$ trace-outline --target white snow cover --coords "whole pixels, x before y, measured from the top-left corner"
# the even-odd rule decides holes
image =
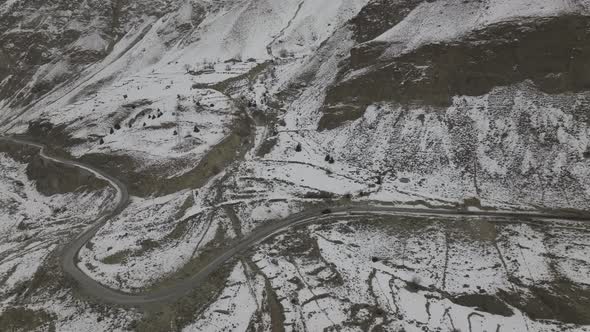
[[[243,331],[247,330],[254,315],[257,311],[261,310],[261,303],[263,299],[264,286],[260,276],[249,276],[249,272],[245,263],[237,263],[226,282],[226,286],[216,301],[211,304],[199,317],[199,320],[183,329],[184,332],[212,331]]]
[[[94,33],[89,34],[78,39],[72,46],[75,50],[86,50],[100,52],[105,51],[109,43],[97,32],[92,32]]]
[[[210,241],[215,234],[218,219],[212,225],[203,218],[188,219],[188,224],[185,231],[174,237],[170,235],[182,221],[173,217],[179,208],[192,193],[187,191],[162,197],[151,199],[133,198],[132,203],[118,218],[112,220],[100,230],[92,241],[92,246],[84,246],[80,252],[78,266],[86,273],[102,283],[113,288],[129,291],[140,289],[178,270],[191,259],[199,249]],[[153,248],[150,244],[157,244]],[[121,256],[117,259],[111,258]]]
[[[305,204],[323,202],[317,195],[392,202],[463,203],[466,198],[478,197],[482,204],[501,208],[588,207],[590,191],[590,171],[583,157],[590,144],[588,126],[571,113],[587,96],[547,95],[526,85],[497,89],[479,97],[456,96],[451,107],[443,110],[387,104],[371,104],[362,117],[333,130],[316,131],[326,87],[335,78],[339,64],[354,45],[350,31],[342,27],[368,0],[246,0],[242,1],[202,1],[208,11],[201,25],[192,25],[193,6],[187,1],[180,11],[160,18],[148,17],[126,34],[104,60],[87,68],[77,80],[60,85],[25,114],[11,132],[23,131],[30,119],[46,118],[56,125],[65,124],[72,137],[89,141],[72,147],[69,152],[77,157],[90,153],[133,156],[146,168],[178,159],[189,160],[186,166],[165,168],[168,176],[182,175],[227,136],[237,108],[232,98],[247,96],[264,112],[272,108],[263,104],[267,92],[278,92],[295,82],[306,87],[278,116],[286,126],[258,127],[255,147],[240,164],[223,171],[198,190],[186,190],[162,197],[133,197],[128,208],[102,228],[88,246],[81,248],[79,267],[99,282],[124,291],[139,291],[174,273],[199,254],[222,233],[230,239],[303,209]],[[319,330],[341,324],[342,330],[355,330],[355,322],[368,320],[376,307],[385,310],[392,318],[375,317],[374,325],[384,323],[388,330],[420,331],[422,327],[462,330],[543,331],[561,327],[556,322],[532,320],[516,308],[509,318],[453,303],[447,296],[513,289],[512,276],[525,288],[554,281],[555,272],[578,284],[586,284],[589,273],[587,234],[568,224],[542,231],[530,224],[497,225],[464,221],[451,232],[445,228],[449,221],[430,220],[418,231],[401,229],[391,232],[346,222],[308,227],[311,246],[303,253],[281,251],[281,246],[298,242],[286,232],[258,248],[253,260],[262,273],[254,272],[241,261],[236,263],[220,295],[184,329],[188,331],[245,330],[265,305],[265,277],[277,294],[285,313],[286,330]],[[33,275],[54,248],[60,232],[84,225],[84,220],[68,223],[71,216],[54,212],[55,208],[68,204],[70,213],[98,213],[95,201],[112,197],[112,193],[40,197],[26,177],[24,166],[0,155],[0,254],[8,253],[0,262],[0,294],[9,292]],[[588,10],[588,2],[560,0],[495,0],[483,1],[442,0],[422,3],[402,22],[376,39],[398,43],[386,55],[396,54],[426,43],[452,40],[480,27],[518,18],[549,16]],[[57,331],[122,330],[134,316],[129,310],[107,316],[92,312],[66,295],[58,301],[45,301],[37,307],[57,312]],[[274,79],[265,73],[231,97],[202,85],[241,76],[268,63],[272,59]],[[100,51],[107,45],[98,33],[84,36],[72,45],[77,48]],[[70,69],[61,62],[42,67],[34,79],[53,80]],[[459,142],[473,154],[477,172],[452,157]],[[517,130],[520,120],[528,119],[531,128],[555,131],[555,137],[537,136]],[[510,111],[489,108],[490,99],[510,94]],[[270,138],[277,142],[268,153],[260,157],[255,152]],[[35,220],[33,229],[16,232],[15,227],[25,220]],[[296,81],[300,74],[314,72],[311,82]],[[225,210],[226,206],[236,210],[238,228]],[[416,281],[429,289],[412,290],[407,286]],[[182,23],[191,26],[183,35],[175,28]],[[448,122],[464,123],[466,128],[450,129]],[[18,112],[0,103],[1,114]],[[493,240],[480,233],[483,226],[495,236]],[[569,187],[560,182],[573,177],[577,182]],[[561,261],[550,260],[555,253],[566,253]],[[14,179],[24,182],[24,190],[16,189]],[[589,327],[565,326],[572,330],[587,331]],[[328,154],[336,160],[332,165],[324,159]],[[577,100],[569,104],[559,104],[561,99]],[[123,128],[108,133],[116,123]],[[351,309],[352,304],[362,304],[357,311]]]
[[[375,39],[376,41],[395,42],[381,57],[391,57],[425,44],[453,40],[471,31],[500,22],[531,17],[546,17],[555,16],[566,13],[579,14],[588,13],[590,9],[584,6],[583,2],[578,0],[503,0],[474,1],[452,0],[440,0],[432,2],[423,2],[419,5],[401,22]]]
[[[19,301],[15,293],[20,292],[25,297],[30,291],[29,286],[35,275],[62,244],[94,221],[104,208],[108,208],[116,194],[114,190],[106,189],[96,192],[79,192],[46,196],[37,191],[36,184],[27,177],[27,165],[13,159],[8,154],[0,153],[0,281],[0,315],[9,308],[16,306],[31,310],[42,310],[52,316],[55,329],[61,331],[81,331],[91,329],[95,331],[123,331],[127,322],[135,317],[132,313],[120,311],[111,318],[95,311],[76,301],[68,291],[60,291],[56,296],[41,294],[26,303]],[[49,325],[43,325],[41,329],[48,329]]]
[[[538,259],[548,255],[548,248],[527,242],[542,239],[546,228],[523,225],[505,225],[479,220],[406,220],[394,218],[377,221],[366,220],[308,227],[311,241],[317,241],[318,250],[313,253],[289,242],[289,236],[282,235],[258,249],[255,258],[260,269],[268,275],[278,295],[290,300],[282,302],[285,309],[285,322],[289,324],[289,330],[298,330],[304,325],[325,328],[348,323],[352,320],[370,319],[370,313],[362,309],[356,313],[352,308],[357,304],[380,308],[389,319],[373,318],[372,324],[383,323],[386,330],[421,331],[423,326],[433,329],[494,331],[499,325],[502,331],[548,331],[558,326],[556,322],[545,320],[533,320],[516,308],[507,304],[510,315],[495,314],[473,307],[457,304],[453,297],[469,294],[495,294],[500,290],[527,294],[527,288],[511,283],[512,278],[517,278],[527,285],[541,287],[554,281],[555,276],[542,275],[551,263]],[[551,242],[557,243],[564,240],[570,243],[584,240],[575,226],[570,224],[574,228],[549,227],[551,232],[559,233],[561,238]],[[557,260],[572,263],[576,261],[588,271],[588,257],[579,262],[577,253],[586,252],[585,245],[572,245],[571,254]],[[562,325],[566,329],[572,331],[588,331],[590,326]],[[502,234],[494,235],[497,230]]]

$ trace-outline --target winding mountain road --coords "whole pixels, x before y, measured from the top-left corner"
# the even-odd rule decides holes
[[[127,205],[129,201],[128,191],[125,185],[111,176],[94,167],[78,162],[48,155],[44,145],[17,138],[5,137],[0,137],[0,141],[6,141],[17,144],[30,146],[40,149],[39,154],[42,158],[65,165],[73,166],[90,172],[99,178],[109,182],[112,187],[117,190],[116,205],[112,210],[98,216],[92,225],[81,233],[71,242],[65,246],[61,258],[61,264],[65,273],[75,280],[82,291],[102,302],[127,306],[139,306],[172,301],[179,299],[189,293],[210,276],[210,274],[234,257],[246,251],[262,241],[289,228],[300,225],[354,217],[386,215],[435,217],[439,216],[452,217],[465,217],[492,218],[497,222],[512,222],[536,224],[551,220],[590,221],[589,217],[565,214],[532,213],[526,212],[477,211],[442,209],[410,208],[371,204],[355,204],[332,207],[327,211],[325,207],[311,209],[292,215],[284,219],[265,224],[244,237],[232,247],[228,249],[213,260],[200,271],[185,279],[179,281],[172,286],[142,293],[125,293],[108,287],[91,278],[77,267],[77,256],[79,251],[98,231],[110,218],[120,213]],[[584,232],[588,229],[578,228]]]

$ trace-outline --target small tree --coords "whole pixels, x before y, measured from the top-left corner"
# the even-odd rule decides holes
[[[414,275],[408,283],[407,281],[407,289],[412,292],[416,292],[420,287],[421,281],[420,277],[416,275]]]
[[[124,94],[123,97],[125,100],[129,97],[128,96],[127,94]]]
[[[174,136],[178,135],[178,133],[175,129],[173,133]]]
[[[199,133],[200,131],[198,127],[197,126],[196,124],[194,127],[194,130],[193,130],[195,133]]]
[[[103,138],[100,138],[99,143],[101,146],[102,144],[103,146],[104,142]]]
[[[326,155],[324,160],[327,162],[329,162],[329,161],[331,157],[328,153],[327,155]]]
[[[115,124],[114,128],[117,130],[121,129],[121,127],[119,123],[118,123],[116,124]]]
[[[332,157],[330,157],[329,162],[330,164],[334,164],[335,162],[334,158]]]
[[[301,152],[302,150],[302,148],[301,143],[298,143],[295,149],[296,152]]]
[[[113,134],[114,133],[114,129],[112,128],[110,128],[110,134]]]
[[[146,125],[145,121],[143,124],[143,127],[147,126]]]
[[[209,62],[206,58],[203,63],[203,68],[208,70],[212,70],[216,67],[215,66],[213,62]]]

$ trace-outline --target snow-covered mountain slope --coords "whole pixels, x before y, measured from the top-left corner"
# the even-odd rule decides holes
[[[458,39],[473,31],[480,30],[499,23],[562,16],[589,13],[584,1],[554,0],[538,0],[520,1],[498,0],[490,0],[486,1],[443,1],[423,2],[418,6],[401,22],[373,40],[380,42],[385,42],[393,44],[382,56],[391,57],[426,44],[446,42]]]
[[[0,96],[14,106],[25,106],[53,89],[56,85],[74,77],[87,66],[101,60],[110,53],[120,37],[152,17],[158,17],[178,8],[178,1],[162,0],[147,0],[140,3],[121,1],[85,1],[81,2],[57,1],[16,0],[3,2],[0,12],[0,63]]]
[[[568,2],[560,5],[559,1],[548,4],[538,0],[534,3],[501,1],[481,2],[441,2],[422,3],[409,13],[401,22],[374,39],[359,45],[352,50],[351,56],[340,71],[338,81],[330,90],[323,109],[328,113],[320,127],[329,128],[339,123],[331,124],[330,113],[336,113],[335,118],[347,109],[361,107],[376,101],[416,102],[440,106],[448,105],[452,97],[458,95],[483,95],[495,86],[504,86],[530,79],[545,91],[554,92],[587,90],[589,86],[586,59],[588,55],[588,9],[582,2]]]
[[[588,89],[589,23],[587,2],[504,1],[470,2],[436,1],[419,4],[405,1],[407,15],[396,25],[379,33],[372,31],[374,39],[350,47],[351,57],[333,58],[329,61],[311,60],[320,63],[318,73],[293,101],[286,116],[287,130],[320,128],[318,133],[301,132],[300,136],[289,135],[289,140],[313,140],[312,145],[320,147],[318,159],[324,154],[331,154],[338,160],[346,161],[374,178],[388,174],[383,187],[427,197],[458,200],[474,197],[484,201],[493,200],[492,205],[509,203],[557,207],[586,207],[588,188],[585,179],[587,140]],[[342,33],[325,44],[325,49],[343,47]],[[289,150],[290,142],[274,150],[273,159],[284,158],[281,149]],[[392,196],[375,194],[382,199]],[[343,28],[354,30],[354,25]]]
[[[386,203],[406,208],[439,207],[473,211],[511,210],[560,213],[590,210],[590,1],[584,0],[220,0],[59,1],[15,0],[0,2],[0,129],[4,135],[22,134],[53,147],[56,152],[95,166],[121,180],[129,188],[130,203],[122,213],[110,219],[80,251],[75,264],[89,277],[120,292],[141,292],[169,285],[202,269],[206,264],[264,226],[313,206]],[[85,297],[77,286],[61,285],[59,301],[53,301],[43,278],[31,296],[0,296],[0,322],[21,309],[58,330],[217,331],[227,330],[290,331],[326,329],[347,331],[526,330],[588,331],[588,226],[573,222],[546,223],[534,220],[438,218],[368,217],[351,215],[324,225],[305,225],[267,240],[229,262],[177,303],[159,303],[141,310],[112,308]],[[0,155],[0,183],[7,192],[0,199],[23,211],[43,240],[66,241],[81,221],[72,222],[63,233],[50,209],[63,202],[70,209],[90,206],[107,198],[105,190],[81,194],[74,187],[59,193],[36,193],[15,156]],[[28,279],[47,257],[58,258],[60,246],[24,247],[11,235],[0,239],[0,269]],[[2,258],[21,248],[31,255],[31,266]],[[19,226],[8,210],[0,206],[0,217],[9,229]],[[27,209],[25,195],[39,202],[39,210]],[[17,294],[18,283],[9,282],[6,293]],[[87,215],[99,213],[94,205]],[[16,178],[25,188],[15,188]]]
[[[50,136],[68,136],[68,141],[59,143],[71,146],[70,152],[75,156],[105,154],[114,154],[132,158],[143,165],[143,170],[167,164],[163,177],[173,177],[191,170],[187,163],[198,161],[215,145],[227,138],[235,125],[237,106],[218,92],[205,89],[192,90],[195,84],[213,83],[244,74],[258,66],[267,66],[266,62],[281,57],[305,56],[312,53],[336,29],[361,9],[365,1],[296,2],[254,1],[194,2],[177,2],[159,16],[143,13],[140,19],[128,21],[119,39],[114,38],[104,57],[77,71],[64,64],[62,60],[50,62],[30,71],[42,81],[46,71],[67,70],[72,79],[63,83],[51,81],[51,91],[37,98],[23,90],[22,94],[35,98],[26,105],[8,97],[3,100],[2,115],[5,130],[13,133],[27,131],[32,120],[36,125],[54,129]],[[100,44],[100,33],[95,31],[74,41],[70,48],[96,46]],[[129,15],[140,16],[142,5],[128,7]],[[314,15],[321,10],[323,15]],[[128,162],[120,160],[117,164]]]

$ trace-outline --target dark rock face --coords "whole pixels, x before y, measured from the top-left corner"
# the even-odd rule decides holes
[[[60,194],[79,191],[92,191],[101,189],[107,186],[107,183],[100,179],[96,179],[92,173],[75,168],[47,161],[36,155],[32,157],[27,166],[27,176],[36,182],[36,186],[38,191],[43,194],[49,196],[56,194]]]
[[[349,61],[348,65],[353,68],[360,68],[372,65],[377,58],[386,50],[389,45],[387,42],[382,42],[374,41],[361,44],[351,50]]]
[[[356,69],[371,65],[383,52],[389,46],[388,43],[374,42],[367,42],[385,32],[399,23],[417,6],[424,0],[372,0],[352,19],[348,23],[347,27],[353,33],[353,39],[360,44],[353,49],[352,48],[350,57],[344,60],[341,64],[340,76],[346,74],[349,70]],[[344,105],[336,101],[334,104],[325,103],[323,110],[324,114],[319,123],[319,129],[333,129],[339,126],[344,122],[357,119],[364,113],[364,109],[360,108],[355,105]]]
[[[113,40],[111,25],[112,9],[108,2],[95,2],[85,3],[65,1],[25,1],[15,3],[12,7],[0,16],[0,55],[5,65],[0,71],[0,81],[7,79],[6,83],[0,86],[0,99],[13,97],[13,93],[19,90],[28,83],[39,66],[69,57],[78,58],[75,62],[83,64],[96,60],[96,56],[88,61],[82,61],[74,52],[68,53],[71,44],[88,31],[96,31],[108,40]],[[53,81],[34,83],[31,88],[32,95],[40,95],[51,89],[53,85],[59,82],[60,77]],[[15,104],[27,102],[21,98]]]
[[[387,45],[382,43],[366,43],[352,51],[348,63],[339,75],[341,79],[328,90],[324,105],[324,118],[320,123],[320,129],[330,129],[338,126],[342,122],[333,122],[334,114],[349,114],[345,120],[359,118],[367,104],[382,101],[393,101],[403,103],[418,103],[435,106],[448,106],[452,97],[456,95],[483,95],[496,86],[504,86],[530,79],[544,92],[555,93],[570,91],[578,92],[590,90],[590,16],[563,16],[557,17],[496,24],[474,32],[462,39],[451,42],[425,45],[395,58],[385,59],[381,56]],[[344,80],[345,75],[355,69],[367,67],[369,72],[352,79]]]
[[[477,308],[477,310],[507,317],[511,317],[514,313],[512,309],[499,299],[494,296],[485,294],[469,294],[465,295],[459,296],[453,299],[454,302],[464,306]]]
[[[60,194],[74,192],[92,191],[102,189],[108,186],[108,183],[95,177],[92,173],[73,167],[63,165],[48,161],[40,157],[38,153],[38,149],[10,143],[2,142],[0,145],[0,153],[5,153],[20,162],[27,163],[26,173],[29,179],[35,182],[37,190],[44,195],[49,196],[56,194]]]
[[[371,40],[398,24],[404,18],[418,5],[425,0],[371,0],[359,13],[359,14],[350,21],[351,28],[354,33],[354,39],[358,42],[365,42]]]

